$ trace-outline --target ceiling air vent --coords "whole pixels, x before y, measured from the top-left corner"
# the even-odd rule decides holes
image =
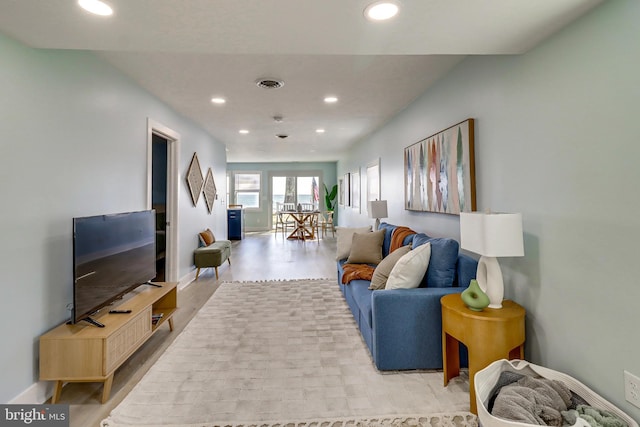
[[[281,80],[266,78],[262,79],[258,79],[255,84],[259,87],[267,89],[274,89],[281,88],[284,84],[285,83]]]

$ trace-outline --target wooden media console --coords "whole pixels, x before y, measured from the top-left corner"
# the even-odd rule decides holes
[[[142,285],[127,294],[119,304],[103,309],[105,314],[99,314],[94,318],[106,326],[101,328],[84,323],[60,325],[40,337],[40,380],[56,381],[51,404],[58,402],[64,382],[104,382],[102,404],[109,399],[114,373],[140,346],[146,342],[161,325],[167,322],[173,332],[173,315],[177,308],[177,283],[162,283],[159,287]],[[131,313],[119,314],[108,313],[109,309],[131,310]],[[153,317],[162,314],[160,318],[154,322]]]

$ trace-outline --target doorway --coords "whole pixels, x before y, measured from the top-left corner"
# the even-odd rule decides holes
[[[167,224],[166,209],[167,205],[168,157],[168,140],[160,135],[153,133],[152,138],[152,208],[156,214],[156,276],[154,281],[158,282],[162,282],[166,281],[166,230]]]
[[[178,243],[178,172],[180,135],[171,129],[148,118],[147,129],[147,209],[156,209],[156,253],[157,263],[156,268],[157,274],[156,281],[167,281],[174,282],[178,281],[178,272],[177,265],[179,253]]]
[[[321,208],[320,203],[320,197],[318,184],[320,180],[319,174],[313,175],[279,174],[273,174],[271,177],[271,229],[275,228],[276,223],[275,216],[285,203],[295,207],[299,204],[313,205],[313,209],[317,210]]]

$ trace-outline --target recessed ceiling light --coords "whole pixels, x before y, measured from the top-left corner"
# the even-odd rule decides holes
[[[109,16],[113,14],[113,9],[106,3],[99,0],[78,0],[78,5],[89,12],[97,15],[104,16]]]
[[[328,96],[324,98],[324,102],[327,103],[336,103],[338,100],[338,98],[334,96]]]
[[[217,104],[222,104],[226,103],[226,100],[224,98],[220,97],[215,97],[211,99],[211,102]]]
[[[320,129],[316,129],[316,133],[324,133],[325,131],[325,129],[318,128]]]
[[[379,1],[369,5],[364,11],[364,15],[368,20],[377,21],[387,20],[397,15],[399,8],[397,3],[390,1]]]
[[[284,81],[279,79],[271,78],[261,78],[255,81],[257,86],[266,89],[276,89],[280,88],[284,86]]]
[[[239,130],[239,133],[242,134],[248,134],[249,132],[249,130],[243,129]]]

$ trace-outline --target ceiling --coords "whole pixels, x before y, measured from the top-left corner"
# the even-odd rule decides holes
[[[78,7],[75,0],[0,0],[0,31],[34,48],[91,50],[119,69],[179,113],[199,124],[215,138],[226,145],[228,162],[325,161],[338,160],[342,152],[383,125],[468,55],[522,54],[602,1],[600,0],[400,0],[400,13],[390,21],[375,24],[364,19],[363,11],[371,0],[104,0],[114,8],[114,15],[108,18],[91,15]],[[279,89],[260,89],[254,82],[261,78],[282,79],[285,85]],[[336,95],[340,100],[332,105],[322,102],[325,95]],[[210,101],[213,96],[226,97],[226,104],[216,105]],[[250,134],[240,135],[239,129],[248,129]],[[273,116],[282,116],[282,122],[276,122]],[[276,134],[289,135],[281,140]]]

